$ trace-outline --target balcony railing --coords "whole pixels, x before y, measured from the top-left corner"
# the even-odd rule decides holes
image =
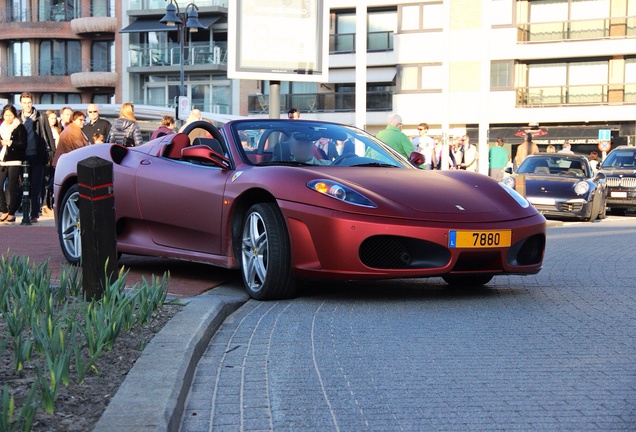
[[[166,0],[131,0],[129,3],[129,9],[137,10],[150,9],[165,9],[166,5]],[[202,7],[217,6],[227,8],[228,6],[228,0],[196,0],[197,7]],[[185,11],[186,7],[191,1],[177,1],[178,4],[181,11]]]
[[[43,8],[39,10],[39,21],[50,21],[63,22],[70,21],[73,19],[81,17],[81,10],[79,6],[77,7],[68,6],[63,3],[59,3],[58,5],[53,5],[49,8]]]
[[[231,114],[230,105],[224,102],[215,102],[198,98],[191,98],[191,106],[200,109],[201,111],[219,114]],[[147,99],[134,99],[132,102],[139,105],[150,105],[160,107],[164,107],[173,109],[176,108],[174,102],[167,103],[163,100],[149,98]]]
[[[599,84],[597,85],[552,86],[536,87],[525,87],[516,89],[517,99],[517,106],[535,107],[540,106],[586,105],[596,105],[607,104],[610,100],[610,86],[607,84]],[[628,102],[621,98],[612,100],[612,102]],[[630,84],[632,91],[636,91],[636,84],[632,85]]]
[[[573,40],[596,39],[614,37],[636,37],[636,17],[618,17],[590,20],[579,20],[552,22],[532,23],[527,23],[518,25],[518,41],[523,42],[535,42],[558,41]]]
[[[35,12],[38,16],[40,21],[52,21],[63,22],[82,17],[80,6],[73,7],[61,4],[48,7],[44,7]],[[32,22],[33,11],[29,8],[25,8],[17,6],[10,7],[5,11],[0,11],[0,22]],[[93,17],[115,17],[115,5],[114,0],[107,5],[91,5],[90,10]],[[163,0],[164,7],[165,7],[165,0]]]
[[[115,61],[95,60],[76,62],[70,62],[60,59],[54,59],[47,61],[41,61],[38,63],[23,63],[16,65],[6,67],[7,76],[33,76],[32,70],[32,65],[36,67],[35,69],[40,76],[67,76],[79,72],[115,72]],[[0,71],[4,72],[5,67],[1,67]]]
[[[355,92],[330,92],[328,93],[286,94],[280,95],[280,108],[281,112],[285,112],[294,107],[303,112],[328,113],[333,112],[351,112],[355,111]],[[393,96],[391,92],[367,92],[367,111],[392,111]],[[269,95],[256,94],[248,96],[248,112],[251,114],[260,114],[269,112]]]
[[[91,4],[91,17],[115,17],[115,0],[110,0],[107,5],[101,5]]]
[[[341,53],[350,53],[355,52],[355,33],[340,33],[338,34],[333,34],[329,36],[329,48],[330,54]],[[394,33],[389,31],[383,31],[381,32],[369,32],[367,35],[367,51],[389,51],[394,49],[393,44]]]
[[[130,67],[171,66],[179,66],[182,61],[180,53],[180,47],[177,45],[160,46],[136,45],[130,44]],[[201,65],[227,65],[227,44],[215,43],[212,47],[207,43],[194,43],[184,46],[183,66]]]

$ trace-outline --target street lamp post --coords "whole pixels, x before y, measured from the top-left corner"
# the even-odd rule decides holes
[[[191,33],[205,28],[198,19],[198,7],[193,3],[188,4],[183,15],[180,11],[178,3],[174,0],[170,0],[166,7],[166,15],[159,21],[170,27],[177,26],[179,31],[180,73],[180,79],[179,96],[186,96],[184,80],[184,60],[185,52],[184,41],[186,37],[186,29],[189,29]],[[177,97],[177,110],[179,105],[179,100]]]

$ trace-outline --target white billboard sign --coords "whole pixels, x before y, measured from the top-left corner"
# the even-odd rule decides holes
[[[323,82],[328,81],[328,14],[324,0],[234,0],[229,2],[228,13],[228,78],[288,81]]]

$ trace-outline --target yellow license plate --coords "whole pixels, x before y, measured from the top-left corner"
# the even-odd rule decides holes
[[[511,230],[499,230],[477,231],[451,230],[449,233],[449,248],[486,248],[509,247],[511,244]]]

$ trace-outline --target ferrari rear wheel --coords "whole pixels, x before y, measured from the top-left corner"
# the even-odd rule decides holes
[[[493,275],[489,274],[463,275],[449,275],[441,276],[445,282],[452,286],[464,287],[471,286],[481,286],[486,284],[492,280]]]
[[[291,271],[291,258],[288,233],[283,217],[276,205],[272,203],[260,203],[252,206],[246,214],[243,222],[242,239],[242,272],[244,284],[251,297],[260,300],[272,300],[292,297],[296,291],[296,281]]]
[[[77,183],[68,189],[61,202],[60,213],[60,219],[57,225],[60,244],[63,253],[68,262],[72,264],[79,264],[81,257],[81,242],[80,225],[79,202],[79,189]]]

